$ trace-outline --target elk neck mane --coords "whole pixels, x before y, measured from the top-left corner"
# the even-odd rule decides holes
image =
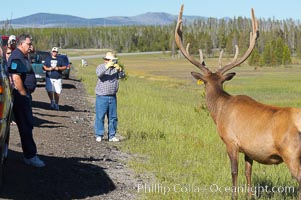
[[[216,118],[218,114],[223,108],[223,107],[226,103],[226,102],[232,98],[234,97],[228,93],[220,87],[216,86],[211,86],[207,85],[205,86],[206,94],[206,105],[209,112],[215,123],[216,123]]]

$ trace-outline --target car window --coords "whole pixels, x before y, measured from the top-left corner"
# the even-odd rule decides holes
[[[40,56],[39,60],[43,61],[44,60],[49,56],[50,56],[50,53],[48,52],[39,52],[38,55]]]
[[[31,53],[30,56],[30,60],[31,58],[32,63],[42,63],[49,55],[50,57],[50,53],[46,51],[36,51],[35,53]]]

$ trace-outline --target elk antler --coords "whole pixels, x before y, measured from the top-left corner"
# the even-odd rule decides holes
[[[235,49],[236,49],[235,55],[232,61],[233,62],[235,62],[237,60],[238,56],[238,51],[239,53],[238,47],[239,46],[235,45]],[[222,68],[222,60],[223,50],[221,50],[219,58],[219,68]]]
[[[231,69],[239,65],[245,61],[251,54],[255,46],[256,40],[259,36],[258,25],[257,21],[255,17],[253,7],[251,11],[252,13],[252,31],[250,34],[250,42],[249,47],[245,53],[241,58],[237,60],[238,54],[238,47],[236,44],[236,49],[234,58],[232,62],[226,65],[219,69],[218,68],[218,72],[219,72],[222,74]]]
[[[185,49],[183,45],[182,30],[183,29],[182,22],[182,17],[183,13],[184,5],[182,5],[180,10],[176,27],[175,32],[175,41],[180,50],[185,57],[194,65],[200,69],[206,74],[208,74],[210,71],[206,66],[203,60],[202,52],[200,50],[200,62],[196,61],[192,56],[190,56],[188,49],[189,51],[189,43],[187,44],[187,48]]]

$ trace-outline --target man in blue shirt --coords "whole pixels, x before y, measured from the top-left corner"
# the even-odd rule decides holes
[[[46,58],[45,61],[43,68],[46,72],[46,90],[48,94],[51,103],[50,104],[50,108],[55,110],[59,110],[59,100],[60,94],[62,90],[62,71],[64,71],[69,63],[67,63],[58,55],[59,51],[58,52],[58,47],[53,47],[52,49],[51,56]]]
[[[14,98],[13,111],[16,123],[19,131],[24,158],[24,162],[29,165],[37,167],[44,167],[45,165],[43,161],[38,158],[37,154],[37,150],[36,145],[34,141],[32,132],[33,128],[32,100],[31,94],[35,89],[36,85],[36,81],[34,73],[28,58],[28,54],[33,48],[31,40],[31,36],[27,34],[23,34],[18,37],[18,46],[12,53],[8,60],[8,71],[12,79],[13,95]]]

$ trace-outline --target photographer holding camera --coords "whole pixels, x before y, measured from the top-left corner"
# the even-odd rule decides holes
[[[97,83],[95,88],[96,98],[95,108],[96,114],[94,126],[96,139],[97,142],[101,142],[103,139],[105,128],[104,130],[104,125],[105,115],[108,119],[108,134],[109,142],[117,142],[120,140],[116,136],[117,124],[118,120],[117,115],[117,101],[116,94],[118,91],[119,83],[119,79],[125,77],[125,74],[123,70],[118,64],[118,58],[116,58],[114,54],[110,51],[103,57],[104,63],[97,66],[96,73],[98,78]]]

